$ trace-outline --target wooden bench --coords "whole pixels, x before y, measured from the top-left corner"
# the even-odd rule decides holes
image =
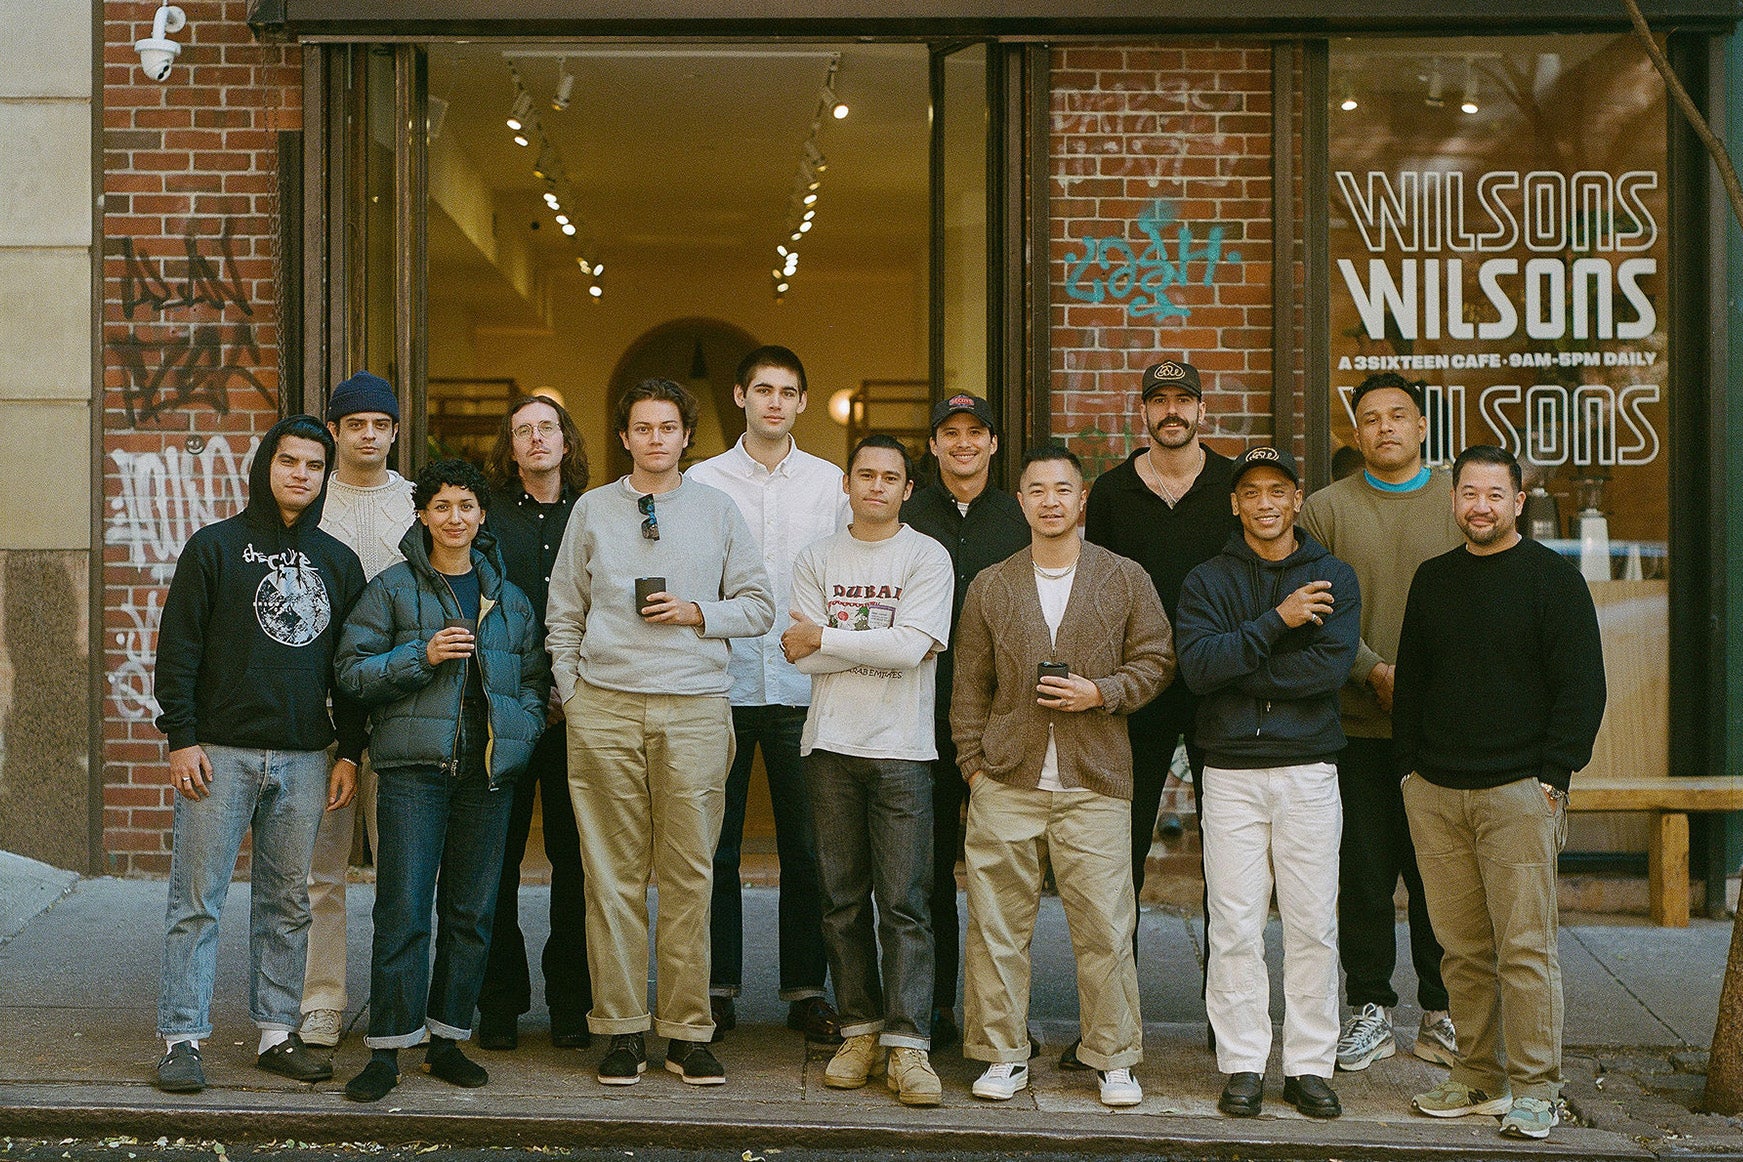
[[[1659,926],[1682,927],[1689,925],[1689,812],[1722,812],[1743,810],[1743,776],[1646,776],[1582,775],[1576,772],[1571,783],[1569,811],[1638,811],[1652,813],[1649,831],[1649,887],[1651,920]]]

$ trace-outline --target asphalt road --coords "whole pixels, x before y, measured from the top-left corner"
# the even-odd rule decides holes
[[[0,1138],[0,1162],[283,1162],[507,1162],[895,1162],[951,1162],[983,1159],[993,1162],[1082,1162],[1077,1155],[910,1150],[863,1152],[833,1152],[806,1150],[679,1151],[675,1150],[575,1150],[564,1148],[451,1148],[437,1143],[387,1147],[373,1143],[317,1143],[282,1141],[257,1144],[162,1139],[145,1142],[125,1137],[86,1140],[68,1139],[53,1141]],[[1121,1162],[1167,1162],[1161,1155],[1124,1154]]]

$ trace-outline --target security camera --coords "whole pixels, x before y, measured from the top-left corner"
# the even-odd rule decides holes
[[[186,23],[185,13],[181,7],[165,4],[157,10],[153,23],[152,36],[136,41],[135,46],[145,73],[155,81],[161,82],[166,79],[176,58],[181,50],[181,45],[167,36],[183,29]]]

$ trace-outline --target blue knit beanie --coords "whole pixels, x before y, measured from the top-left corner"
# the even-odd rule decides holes
[[[400,419],[399,402],[393,387],[382,377],[366,371],[361,371],[344,380],[332,391],[326,412],[327,422],[335,422],[348,415],[365,412],[378,412],[388,414],[397,424]]]

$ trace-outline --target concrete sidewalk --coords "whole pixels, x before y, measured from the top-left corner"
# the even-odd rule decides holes
[[[1345,1116],[1331,1123],[1308,1122],[1278,1100],[1279,1071],[1274,1058],[1266,1117],[1231,1122],[1213,1108],[1222,1081],[1204,1044],[1204,1009],[1197,993],[1202,936],[1198,918],[1147,911],[1141,927],[1140,988],[1146,1023],[1143,1106],[1115,1114],[1098,1105],[1092,1074],[1058,1072],[1053,1061],[1075,1032],[1077,1005],[1066,927],[1057,899],[1045,900],[1036,939],[1032,1021],[1047,1041],[1030,1090],[1002,1106],[976,1101],[968,1090],[980,1067],[951,1049],[936,1058],[946,1098],[935,1111],[906,1110],[881,1085],[844,1093],[822,1087],[826,1056],[784,1028],[775,983],[775,891],[746,888],[746,948],[753,950],[737,1029],[717,1048],[730,1080],[717,1090],[690,1089],[656,1066],[638,1087],[606,1090],[592,1079],[603,1041],[584,1051],[551,1049],[537,991],[517,1053],[474,1053],[492,1073],[488,1088],[463,1092],[425,1077],[408,1051],[401,1086],[376,1107],[347,1102],[339,1088],[367,1060],[357,1026],[336,1053],[336,1081],[311,1088],[254,1069],[254,1032],[247,1018],[246,884],[235,884],[225,911],[214,1016],[217,1032],[204,1051],[211,1088],[192,1098],[161,1095],[150,1083],[160,1045],[152,1036],[166,887],[162,882],[107,879],[69,881],[28,861],[0,860],[0,902],[26,897],[44,909],[27,920],[14,913],[0,935],[0,1134],[43,1137],[178,1137],[569,1146],[669,1146],[740,1151],[799,1146],[953,1151],[1130,1152],[1176,1156],[1358,1157],[1543,1155],[1621,1158],[1743,1152],[1743,1122],[1694,1114],[1730,933],[1730,924],[1701,921],[1684,930],[1577,923],[1562,931],[1569,1106],[1584,1125],[1565,1126],[1540,1145],[1501,1139],[1489,1117],[1442,1122],[1411,1115],[1407,1098],[1437,1081],[1443,1072],[1407,1054],[1418,1013],[1409,1004],[1399,1009],[1400,1052],[1363,1073],[1337,1075]],[[370,885],[353,884],[350,983],[354,1009],[367,994]],[[543,938],[548,889],[528,886],[522,893],[523,919],[534,948]],[[1272,923],[1272,1008],[1278,1017],[1277,924]],[[1410,972],[1401,927],[1400,974]]]

